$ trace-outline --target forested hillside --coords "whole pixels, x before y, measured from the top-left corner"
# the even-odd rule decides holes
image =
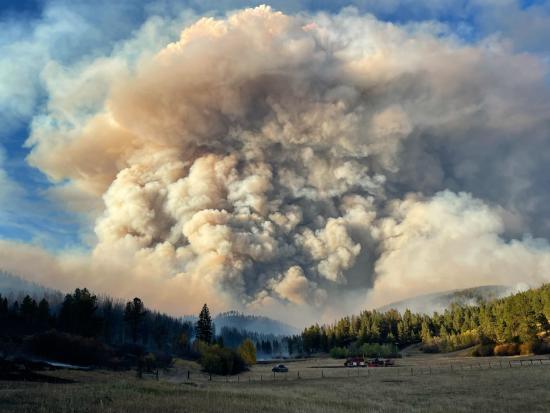
[[[264,321],[263,331],[280,330],[289,327],[274,320],[232,312],[223,313],[216,318],[222,326],[216,331],[206,303],[198,317],[178,318],[147,308],[139,297],[126,302],[107,296],[97,296],[85,288],[78,288],[73,293],[64,295],[57,291],[48,289],[36,284],[28,283],[16,276],[2,273],[0,279],[11,288],[0,289],[0,358],[8,356],[30,356],[44,359],[84,365],[98,365],[115,368],[125,368],[142,365],[168,365],[175,356],[204,362],[207,370],[226,373],[235,372],[246,365],[245,361],[256,360],[256,353],[260,358],[288,355],[287,338],[280,335],[247,330],[246,327],[259,327]],[[234,367],[228,368],[227,363]]]
[[[359,354],[371,349],[373,344],[381,345],[381,352],[388,351],[393,346],[403,347],[415,343],[422,343],[423,350],[428,352],[451,351],[476,345],[476,355],[509,354],[549,351],[547,340],[550,333],[550,284],[537,288],[478,305],[453,305],[442,313],[434,313],[430,315],[414,313],[408,310],[401,313],[393,309],[384,312],[374,311],[364,311],[357,316],[345,317],[330,325],[313,325],[304,330],[301,337],[304,351],[308,353],[332,351],[334,355]]]

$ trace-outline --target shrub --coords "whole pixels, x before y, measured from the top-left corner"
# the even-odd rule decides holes
[[[450,352],[464,349],[473,346],[482,342],[480,335],[476,330],[472,330],[459,334],[451,334],[440,337],[434,337],[422,342],[421,350],[428,353],[445,352]]]
[[[173,359],[172,355],[169,354],[164,352],[156,352],[155,354],[154,352],[156,367],[159,368],[166,368],[171,367],[173,363]]]
[[[513,356],[519,354],[520,350],[518,345],[514,343],[506,343],[504,344],[496,345],[493,351],[495,356]]]
[[[78,336],[52,330],[47,332],[34,335],[26,339],[26,347],[28,351],[36,356],[44,358],[49,360],[78,365],[106,365],[113,356],[113,351],[108,347],[96,339]]]
[[[536,348],[537,343],[530,342],[528,343],[523,343],[519,345],[519,353],[522,355],[526,355],[533,354],[534,352],[535,346]]]
[[[420,348],[421,350],[422,351],[426,353],[438,353],[441,351],[440,348],[436,342],[432,341],[428,343],[423,343]]]
[[[361,356],[368,357],[380,357],[393,358],[400,357],[398,347],[394,344],[365,343],[359,347],[354,343],[349,348],[341,347],[333,347],[330,351],[330,355],[332,358],[341,359],[349,357]]]
[[[234,374],[240,373],[246,369],[246,364],[240,355],[234,350],[226,348],[223,348],[217,345],[214,345],[204,348],[200,359],[200,363],[205,372],[223,375]]]
[[[156,358],[154,354],[152,353],[147,353],[143,359],[143,361],[144,367],[146,372],[151,372],[155,370],[157,366],[156,365]]]
[[[360,347],[358,355],[362,355],[366,357],[379,357],[392,358],[399,357],[399,350],[395,344],[387,344],[369,343],[365,343]]]
[[[471,355],[477,357],[482,357],[493,356],[494,352],[494,344],[478,344],[472,351]]]
[[[537,343],[534,348],[534,353],[539,355],[542,354],[550,354],[550,343],[540,341],[542,342]]]
[[[333,347],[329,352],[331,357],[337,359],[341,359],[346,358],[350,356],[350,353],[348,349],[343,347]]]

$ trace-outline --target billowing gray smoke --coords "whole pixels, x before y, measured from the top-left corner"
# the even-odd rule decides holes
[[[112,292],[140,294],[166,310],[192,311],[199,302],[210,299],[215,308],[246,307],[269,313],[292,314],[298,306],[330,316],[356,305],[377,305],[419,293],[485,284],[539,283],[550,278],[550,250],[546,241],[522,235],[544,236],[550,232],[545,216],[549,204],[545,189],[550,100],[542,63],[532,56],[512,53],[502,43],[488,41],[471,46],[443,34],[433,25],[396,26],[347,10],[336,16],[321,15],[292,17],[261,7],[238,12],[223,20],[203,19],[184,29],[179,40],[129,63],[127,50],[69,70],[52,65],[43,75],[51,86],[47,112],[33,121],[30,162],[54,179],[64,182],[58,193],[67,198],[86,196],[104,203],[94,225],[97,238],[92,257],[60,258],[59,269],[71,274],[77,266],[89,282]],[[131,43],[133,55],[139,54],[139,42]]]

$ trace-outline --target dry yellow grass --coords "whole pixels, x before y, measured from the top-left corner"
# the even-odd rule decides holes
[[[182,363],[170,374],[163,374],[158,382],[150,378],[138,380],[132,372],[121,373],[100,371],[90,372],[59,371],[51,374],[77,380],[74,384],[52,384],[9,382],[0,382],[0,411],[11,412],[220,412],[228,413],[267,412],[306,412],[423,411],[547,411],[550,404],[550,364],[510,368],[460,370],[440,369],[431,374],[409,375],[388,368],[366,377],[353,377],[300,380],[250,382],[243,376],[239,383],[210,382],[199,379],[189,382],[177,379],[182,371],[189,367],[195,369],[197,365]],[[304,370],[315,364],[327,363],[327,360],[310,360],[301,365]],[[258,366],[250,374],[266,371],[270,366]],[[418,360],[409,358],[402,361],[415,364]],[[291,364],[291,371],[299,364]],[[433,358],[434,362],[442,358]]]

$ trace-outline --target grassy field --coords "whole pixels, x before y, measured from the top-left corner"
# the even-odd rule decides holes
[[[357,370],[332,368],[341,362],[324,359],[311,360],[289,364],[291,373],[316,374],[322,369],[327,372],[325,378],[293,379],[280,377],[275,381],[249,381],[261,375],[269,376],[270,365],[256,366],[236,382],[207,381],[206,377],[198,375],[197,365],[187,362],[180,362],[175,369],[162,374],[159,381],[149,378],[138,380],[132,372],[119,373],[102,371],[87,372],[69,371],[56,371],[49,374],[76,381],[70,384],[57,384],[10,382],[0,382],[0,411],[11,412],[207,412],[319,412],[414,411],[550,411],[550,360],[545,364],[514,364],[512,368],[499,368],[498,359],[492,359],[493,367],[475,368],[477,361],[464,358],[431,356],[425,358],[412,356],[399,360],[401,368],[372,369],[370,376],[363,375],[366,369],[361,369],[361,377],[356,377]],[[192,381],[186,381],[186,370],[192,370]],[[427,360],[431,362],[432,374],[425,368]],[[455,367],[461,364],[474,366],[470,369]],[[409,374],[412,366],[414,375]]]

